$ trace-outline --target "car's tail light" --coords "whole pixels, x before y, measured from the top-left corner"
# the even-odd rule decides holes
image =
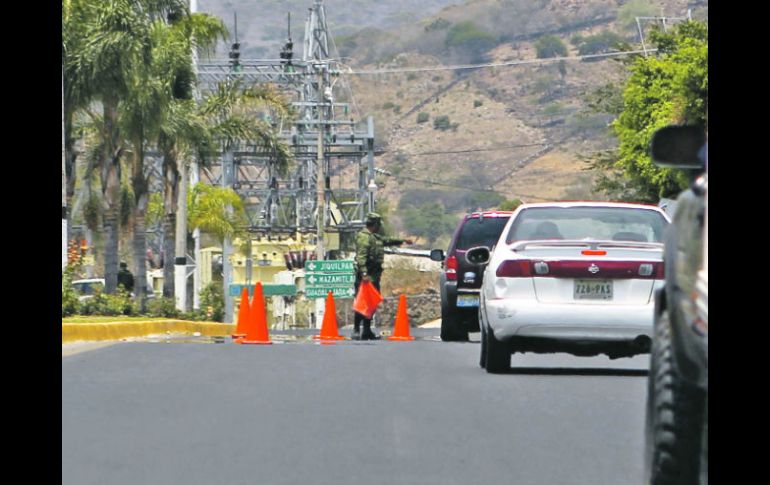
[[[531,261],[527,260],[506,260],[497,267],[496,276],[501,277],[532,277]]]
[[[446,276],[447,280],[456,280],[457,276],[456,272],[458,264],[457,263],[457,257],[453,255],[446,258]]]
[[[500,264],[495,272],[498,277],[544,277],[567,278],[628,279],[664,279],[664,262],[632,261],[572,261],[568,260],[554,261],[508,260]]]
[[[591,256],[605,256],[608,252],[604,250],[584,250],[580,252],[582,255]]]

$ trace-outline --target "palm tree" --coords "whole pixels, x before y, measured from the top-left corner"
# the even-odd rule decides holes
[[[194,78],[192,68],[191,49],[197,46],[207,48],[214,45],[218,36],[224,36],[225,30],[221,21],[204,14],[189,14],[185,11],[171,11],[166,19],[155,20],[150,27],[152,48],[150,65],[134,73],[129,99],[124,110],[125,131],[132,142],[133,153],[131,182],[134,196],[133,219],[133,248],[136,280],[135,295],[142,303],[146,290],[146,230],[145,215],[149,198],[149,184],[144,168],[145,144],[150,141],[156,142],[168,133],[169,119],[174,120],[170,123],[177,126],[195,124],[195,120],[176,119],[191,113],[189,109],[178,109],[179,100],[191,99],[192,87],[190,81]],[[167,143],[159,143],[163,149]],[[170,155],[165,149],[164,154]]]
[[[164,107],[156,135],[157,144],[163,156],[164,196],[164,258],[164,282],[163,295],[170,298],[174,293],[173,265],[169,263],[170,256],[175,253],[175,241],[174,228],[181,222],[176,220],[177,204],[180,196],[179,185],[185,170],[185,159],[191,156],[207,143],[208,133],[193,101],[193,92],[195,73],[191,55],[195,49],[207,51],[215,45],[217,38],[226,36],[227,31],[220,20],[205,14],[194,13],[186,16],[174,15],[165,29],[158,31],[155,65],[158,70],[157,75],[169,82],[169,89],[165,91]],[[186,200],[186,190],[184,188],[182,202]],[[184,257],[184,250],[177,256]],[[182,238],[182,243],[186,243],[186,238]]]
[[[65,17],[70,19],[64,22],[65,60],[65,91],[68,84],[73,98],[85,105],[93,101],[99,102],[102,108],[101,133],[103,152],[99,165],[104,209],[103,223],[107,238],[104,257],[105,277],[105,291],[114,292],[117,286],[117,264],[121,167],[121,160],[127,147],[126,133],[122,130],[119,114],[123,105],[129,100],[139,72],[152,62],[151,28],[153,21],[171,11],[183,10],[186,6],[182,0],[108,0],[102,1],[70,0],[64,4]]]

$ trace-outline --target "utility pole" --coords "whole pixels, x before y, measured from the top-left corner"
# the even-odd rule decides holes
[[[67,242],[68,238],[67,217],[66,188],[65,146],[65,121],[64,98],[64,67],[62,64],[62,242],[61,240],[62,272],[67,264]]]
[[[195,228],[193,232],[194,244],[194,262],[195,264],[193,280],[193,310],[200,310],[201,259],[200,246],[200,228]],[[191,186],[194,187],[200,180],[200,170],[197,161],[193,161],[191,165],[190,180]],[[197,71],[198,59],[197,53],[193,45],[192,51],[193,69]],[[190,0],[190,14],[198,13],[197,0]],[[194,90],[194,97],[200,102],[200,95],[196,86]]]
[[[233,250],[232,241],[230,237],[226,237],[223,242],[223,268],[224,292],[225,312],[224,323],[233,323],[234,311],[233,298],[230,296],[229,289],[233,281],[232,261],[231,261]],[[231,143],[228,141],[225,147],[222,163],[222,187],[227,188],[232,188],[233,184],[234,168],[234,156]]]
[[[186,312],[187,300],[186,269],[187,229],[187,202],[188,180],[189,180],[187,164],[182,160],[178,160],[179,184],[177,203],[178,211],[177,209],[175,244],[174,273],[174,283],[175,309]]]
[[[316,252],[317,260],[323,260],[325,255],[324,246],[325,200],[325,184],[324,171],[323,132],[324,92],[324,72],[323,65],[318,64],[318,91],[317,89],[318,102],[317,106],[318,112],[317,165],[316,169],[317,177],[316,183],[317,193],[317,241]]]

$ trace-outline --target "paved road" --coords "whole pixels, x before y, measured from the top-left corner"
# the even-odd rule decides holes
[[[445,343],[438,340],[436,329],[416,329],[417,342],[346,342],[328,345],[276,336],[273,346],[241,346],[230,343],[215,344],[209,339],[187,339],[182,343],[123,343],[62,356],[62,483],[75,485],[202,484],[472,484],[487,483],[544,484],[641,484],[647,356],[611,361],[604,357],[580,358],[563,355],[514,355],[511,374],[489,375],[478,367],[478,343]]]

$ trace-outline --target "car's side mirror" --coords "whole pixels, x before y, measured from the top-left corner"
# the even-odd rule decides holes
[[[471,264],[475,265],[479,265],[484,264],[488,262],[490,258],[490,249],[485,246],[469,248],[465,255],[466,261]]]
[[[705,164],[702,150],[706,142],[706,134],[704,128],[699,126],[667,126],[656,131],[653,135],[650,146],[651,157],[657,165],[668,168],[703,169]]]
[[[443,250],[439,249],[432,249],[430,255],[430,259],[434,261],[440,262],[444,260],[445,256]]]

